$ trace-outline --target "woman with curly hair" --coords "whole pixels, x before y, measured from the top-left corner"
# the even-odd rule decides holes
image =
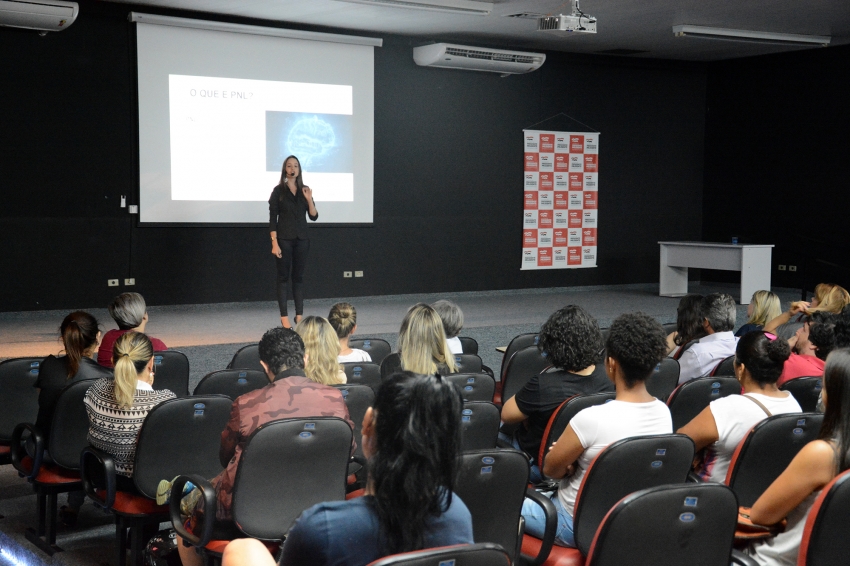
[[[296,324],[295,331],[304,340],[306,361],[304,368],[307,377],[316,382],[326,385],[332,385],[346,383],[346,375],[338,361],[340,346],[336,332],[328,321],[322,317],[308,316]]]
[[[505,402],[501,414],[503,423],[520,425],[510,440],[514,447],[526,453],[531,461],[531,481],[536,483],[543,479],[536,459],[542,438],[550,416],[564,400],[575,395],[614,391],[614,385],[604,376],[594,372],[604,346],[602,336],[597,321],[578,305],[568,305],[552,314],[541,329],[538,347],[545,354],[553,366],[531,378],[519,392]]]

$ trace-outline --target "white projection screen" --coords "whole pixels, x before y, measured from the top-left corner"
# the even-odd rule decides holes
[[[139,212],[142,225],[268,224],[268,198],[279,181],[284,158],[293,153],[301,161],[304,183],[312,187],[321,223],[342,224],[372,223],[373,215],[374,87],[374,48],[382,43],[377,39],[188,20],[133,13],[130,19],[136,23],[138,75],[139,145]],[[295,37],[279,37],[281,32]]]

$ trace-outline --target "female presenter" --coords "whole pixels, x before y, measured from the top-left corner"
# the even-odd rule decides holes
[[[302,288],[303,276],[310,244],[307,233],[307,224],[305,213],[313,221],[317,220],[318,215],[312,195],[312,190],[303,184],[299,159],[294,156],[289,156],[284,161],[279,185],[274,188],[269,200],[270,222],[269,226],[272,245],[271,253],[277,258],[277,293],[282,325],[287,328],[293,327],[288,318],[287,304],[288,300],[288,283],[291,271],[294,303],[295,303],[295,324],[301,320],[303,313],[303,295]]]

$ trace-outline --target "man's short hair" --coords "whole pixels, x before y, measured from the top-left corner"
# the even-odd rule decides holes
[[[809,317],[809,335],[808,340],[816,347],[815,356],[823,361],[836,346],[836,324],[840,318],[836,315],[822,311],[815,311]]]
[[[655,368],[667,354],[666,336],[662,325],[647,314],[640,312],[622,314],[612,322],[606,342],[607,356],[617,361],[623,371],[627,386],[630,387],[649,378]]]
[[[708,320],[709,324],[714,332],[721,332],[730,331],[734,328],[737,316],[737,310],[735,300],[731,295],[723,293],[713,293],[704,297],[701,307],[702,316]]]
[[[264,362],[275,375],[288,369],[297,368],[304,368],[305,347],[302,339],[294,330],[281,327],[277,327],[269,330],[264,334],[259,343],[259,359]]]

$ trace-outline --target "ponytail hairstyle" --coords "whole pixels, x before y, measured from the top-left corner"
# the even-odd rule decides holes
[[[296,326],[295,331],[303,339],[307,360],[304,368],[306,376],[314,382],[326,385],[341,384],[339,373],[342,369],[338,361],[340,346],[338,338],[332,326],[323,317],[309,316],[302,319]]]
[[[75,311],[66,316],[60,326],[60,332],[68,362],[68,379],[72,378],[78,372],[82,358],[92,354],[93,348],[97,346],[98,334],[98,321],[90,314],[83,311]]]
[[[833,351],[827,358],[824,373],[824,398],[826,406],[823,423],[819,433],[819,439],[836,443],[836,458],[840,472],[850,468],[850,349],[842,348]]]
[[[301,193],[301,190],[304,185],[302,178],[302,173],[303,173],[300,161],[295,155],[290,155],[284,159],[282,166],[281,176],[279,185],[283,188],[287,181],[286,166],[287,162],[291,159],[294,159],[298,165],[299,172],[295,179],[296,181],[297,191],[296,196]],[[284,194],[281,189],[279,196],[279,200],[283,200]]]
[[[116,401],[121,408],[128,409],[133,406],[138,376],[142,373],[153,356],[153,346],[147,335],[137,332],[129,332],[118,338],[113,347],[114,383]]]
[[[752,295],[751,304],[753,305],[752,314],[747,323],[763,326],[775,318],[782,314],[781,303],[778,295],[770,291],[764,290],[758,290]]]
[[[344,302],[334,304],[329,312],[328,321],[336,332],[338,338],[341,339],[350,336],[356,324],[357,316],[356,310],[351,304]]]
[[[447,343],[442,321],[434,308],[424,303],[418,303],[409,309],[402,322],[398,338],[398,351],[402,368],[415,373],[426,374],[433,374],[437,372],[438,368],[437,364],[444,364],[452,374],[458,369]]]
[[[440,516],[451,504],[453,486],[457,472],[460,449],[460,426],[462,403],[458,390],[448,382],[432,375],[419,375],[404,370],[394,374],[384,381],[378,391],[374,407],[376,452],[369,461],[369,480],[373,488],[375,509],[380,526],[382,556],[423,549],[428,518]]]
[[[785,361],[790,357],[791,349],[786,340],[771,338],[765,333],[761,331],[754,331],[746,334],[739,340],[736,349],[734,363],[737,367],[743,364],[755,381],[761,385],[775,384],[781,375],[783,370]]]

